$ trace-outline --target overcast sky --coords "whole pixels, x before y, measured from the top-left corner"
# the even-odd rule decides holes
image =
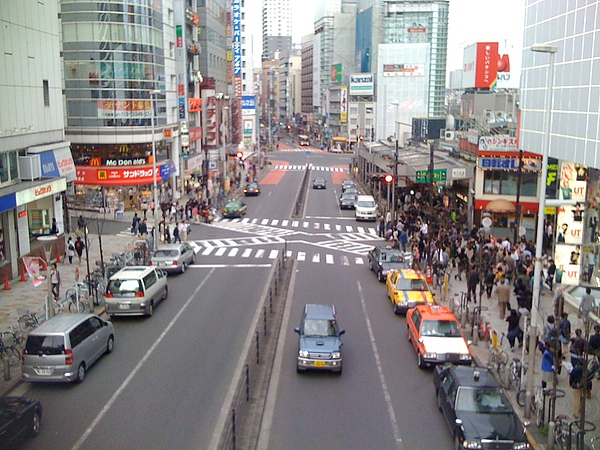
[[[524,0],[450,0],[450,18],[448,42],[448,70],[454,70],[462,68],[463,48],[476,42],[492,41],[499,42],[501,47],[508,45],[521,49],[524,11]],[[313,32],[314,13],[317,5],[322,0],[292,0],[293,16],[293,41],[299,43],[302,35]],[[261,34],[262,0],[246,0],[246,4],[250,6],[247,13],[252,17],[248,22],[254,35],[255,63],[260,63],[260,58],[262,38]]]

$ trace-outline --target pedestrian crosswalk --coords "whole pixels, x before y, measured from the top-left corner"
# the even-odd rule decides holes
[[[214,257],[220,257],[226,260],[230,259],[231,263],[248,262],[258,263],[257,262],[273,261],[279,258],[285,251],[285,256],[291,259],[295,259],[299,262],[315,264],[350,266],[363,266],[367,264],[367,260],[366,253],[358,255],[336,254],[316,251],[310,252],[297,250],[254,247],[238,248],[240,247],[220,247],[202,246],[195,242],[190,242],[196,251],[196,266],[202,267],[203,261],[210,258],[212,262]]]
[[[347,170],[343,168],[338,167],[320,166],[315,166],[311,164],[307,165],[273,165],[272,170],[298,171],[305,171],[309,166],[312,171],[340,172],[347,172]]]

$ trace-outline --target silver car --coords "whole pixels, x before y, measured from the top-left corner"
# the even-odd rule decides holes
[[[187,243],[177,243],[175,244],[167,244],[159,247],[154,253],[151,259],[151,265],[158,267],[168,273],[184,273],[188,265],[195,263],[195,253],[193,248]]]
[[[113,324],[93,314],[60,314],[48,320],[30,332],[27,339],[22,358],[22,380],[33,382],[60,382],[83,381],[87,371],[103,354],[112,352],[114,347],[114,331]]]

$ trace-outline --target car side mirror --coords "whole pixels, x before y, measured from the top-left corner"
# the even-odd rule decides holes
[[[343,329],[339,331],[339,336],[340,336],[344,334],[345,334],[345,330]]]
[[[455,421],[455,425],[458,427],[462,427],[463,422],[462,421],[461,419],[456,419]]]
[[[529,421],[524,421],[523,424],[524,428],[530,427],[529,426],[531,422]]]
[[[296,333],[300,334],[300,329],[299,327],[295,327],[294,330]]]
[[[422,337],[418,339],[419,344],[420,343],[423,343],[423,338]]]

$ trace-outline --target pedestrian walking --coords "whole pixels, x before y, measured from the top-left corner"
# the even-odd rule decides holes
[[[179,243],[183,242],[181,240],[180,233],[179,224],[177,221],[173,230],[173,242],[175,243],[179,242]]]
[[[57,223],[56,218],[53,218],[50,232],[51,235],[58,235],[59,233],[58,227]]]
[[[577,360],[572,369],[569,375],[569,385],[573,391],[573,415],[575,419],[579,419],[579,414],[581,402],[582,394],[583,382],[583,369],[581,360]]]
[[[478,285],[480,281],[479,273],[474,266],[470,272],[468,276],[467,282],[468,294],[468,302],[476,302],[476,290]]]
[[[143,218],[146,219],[147,217],[147,212],[149,207],[147,199],[144,196],[143,200],[142,198],[141,209],[143,213]]]
[[[137,214],[138,213],[134,213],[134,216],[132,220],[131,232],[137,236],[139,227],[140,219]]]
[[[75,247],[71,237],[69,237],[67,242],[66,249],[66,253],[69,263],[69,265],[72,265],[72,261],[74,256],[75,256]]]
[[[74,247],[75,245],[75,250],[78,256],[79,264],[81,264],[81,260],[83,252],[85,248],[85,243],[82,241],[80,236],[77,236],[76,243],[75,241]]]
[[[50,274],[52,290],[53,295],[55,300],[58,300],[60,297],[60,287],[61,283],[60,274],[57,267],[56,263],[52,263],[51,266],[51,270]]]
[[[573,367],[582,360],[584,353],[586,342],[582,335],[584,333],[579,328],[575,330],[575,336],[571,340],[569,351],[571,358],[571,363]]]
[[[589,315],[593,310],[595,306],[595,299],[593,295],[591,295],[591,288],[587,287],[586,289],[586,293],[581,299],[579,310],[579,317],[586,323],[589,319]]]
[[[143,236],[147,234],[148,233],[147,220],[144,218],[138,226],[138,231],[140,236]]]
[[[542,387],[545,389],[552,380],[554,371],[554,356],[553,349],[551,346],[540,343],[541,349],[543,348],[543,354],[541,364],[541,368],[543,377],[542,382]]]
[[[554,279],[556,272],[556,267],[555,263],[553,259],[550,259],[548,264],[547,271],[547,276],[546,280],[551,292],[553,289],[553,285]]]
[[[519,325],[519,317],[517,311],[511,308],[509,315],[506,320],[508,324],[507,337],[510,345],[511,351],[515,351],[515,340],[518,339],[520,344],[522,344],[522,336],[521,331]]]
[[[571,337],[571,324],[568,318],[568,313],[563,312],[560,319],[558,327],[558,334],[559,332],[558,338],[562,346],[562,355],[566,355]]]
[[[505,279],[502,279],[499,285],[497,286],[496,291],[497,298],[499,311],[500,320],[504,320],[507,309],[511,309],[509,303],[510,303],[511,289],[509,285],[507,284]]]

